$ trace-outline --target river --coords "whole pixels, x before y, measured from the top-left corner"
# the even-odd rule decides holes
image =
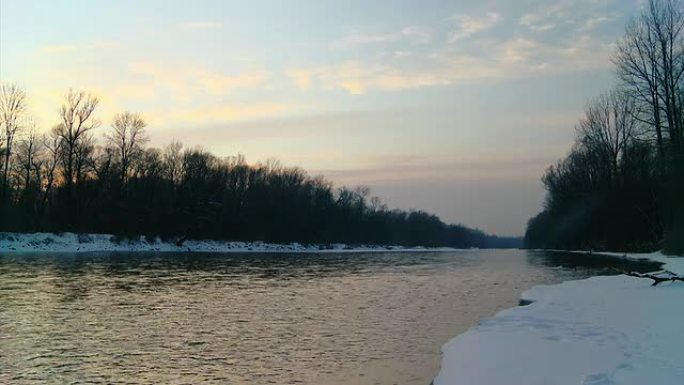
[[[471,250],[446,252],[335,253],[309,254],[97,253],[69,254],[0,254],[0,383],[23,384],[118,383],[137,384],[300,384],[358,385],[391,384],[427,385],[439,370],[441,345],[485,317],[517,304],[521,292],[531,286],[612,273],[612,267],[635,270],[653,270],[654,265],[639,265],[612,258],[523,250]]]

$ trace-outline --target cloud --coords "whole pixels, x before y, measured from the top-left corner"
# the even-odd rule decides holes
[[[334,42],[333,43],[333,47],[342,48],[349,48],[358,46],[363,45],[388,42],[396,40],[398,35],[392,34],[365,34],[358,32],[354,32]]]
[[[520,17],[509,11],[518,24],[507,24],[506,36],[498,27],[505,20],[501,13],[495,12],[484,14],[457,14],[446,19],[452,29],[446,31],[445,22],[426,27],[413,25],[398,30],[375,34],[354,32],[332,43],[337,47],[355,47],[365,45],[381,48],[375,54],[342,58],[337,63],[286,69],[286,74],[300,90],[322,89],[327,90],[342,90],[351,95],[362,95],[372,91],[398,91],[425,87],[510,79],[604,68],[610,65],[608,58],[615,36],[593,33],[594,27],[616,19],[621,15],[603,1],[593,0],[561,0],[553,3],[534,1]],[[433,37],[446,34],[446,41]],[[419,42],[421,47],[408,47]],[[535,33],[554,30],[548,34]]]
[[[385,33],[377,33],[377,34],[355,31],[339,39],[335,40],[331,45],[335,48],[354,48],[359,46],[399,42],[407,42],[411,44],[424,44],[429,43],[432,39],[432,34],[429,28],[415,25],[409,25],[399,30]]]
[[[429,86],[446,85],[469,80],[479,80],[485,78],[492,78],[497,76],[496,71],[483,67],[479,59],[467,56],[452,57],[442,63],[428,62],[429,67],[418,69],[405,69],[383,64],[369,64],[358,61],[347,61],[336,65],[305,69],[298,69],[289,71],[297,74],[296,82],[303,83],[307,86],[298,85],[303,89],[309,89],[314,82],[324,89],[341,89],[352,95],[361,95],[371,90],[394,91],[412,89]]]
[[[180,28],[187,30],[204,30],[219,29],[223,27],[222,23],[210,21],[194,21],[190,22],[185,22],[180,24]]]
[[[119,98],[124,99],[129,99],[139,101],[151,101],[155,99],[158,95],[155,88],[145,84],[126,83],[118,85],[112,89],[113,95]]]
[[[131,62],[128,67],[131,74],[135,75],[144,83],[150,87],[168,95],[172,98],[179,101],[186,101],[209,94],[216,96],[226,95],[237,89],[253,89],[261,87],[266,84],[270,76],[268,72],[261,70],[252,70],[240,72],[233,74],[228,74],[194,65],[172,64],[163,64],[147,61]]]
[[[394,154],[367,159],[363,162],[366,166],[361,168],[347,169],[328,169],[312,170],[313,173],[326,175],[339,182],[350,185],[398,182],[409,180],[435,181],[448,180],[479,179],[484,175],[491,179],[498,178],[536,178],[549,165],[557,159],[548,157],[520,157],[502,156],[491,153],[485,158],[474,157],[455,159],[438,159],[411,154]]]
[[[152,124],[174,125],[173,119],[187,123],[195,119],[195,124],[216,123],[223,119],[232,121],[264,116],[273,116],[288,110],[288,106],[270,95],[256,92],[265,89],[270,79],[270,72],[256,68],[219,70],[196,63],[184,63],[177,61],[140,60],[127,63],[117,62],[103,59],[110,54],[124,57],[125,51],[109,52],[112,44],[86,43],[79,45],[79,55],[61,55],[57,58],[50,57],[48,53],[40,50],[41,60],[35,60],[41,66],[34,72],[33,81],[40,86],[32,90],[32,109],[45,127],[49,127],[56,117],[54,110],[61,103],[64,92],[70,88],[94,92],[102,101],[97,113],[98,118],[107,123],[114,114],[126,109],[141,112]],[[107,64],[94,66],[92,62],[102,62]],[[101,49],[84,49],[96,45]],[[224,103],[229,96],[232,104]]]
[[[523,14],[518,21],[521,26],[525,26],[534,31],[546,31],[557,28],[559,22],[568,22],[567,12],[573,5],[566,2],[558,2],[556,3],[545,3],[536,7],[530,12]]]
[[[202,85],[210,92],[215,95],[220,95],[238,88],[253,88],[265,84],[269,77],[267,72],[259,70],[246,72],[231,76],[232,75],[226,75],[212,71],[204,70],[197,71],[197,81]]]
[[[406,38],[415,43],[429,43],[432,39],[432,33],[430,29],[424,27],[412,25],[413,26],[408,26],[402,29],[401,32],[402,36],[406,37]]]
[[[564,27],[568,28],[573,31],[582,32],[587,32],[599,25],[619,19],[623,14],[614,10],[611,5],[611,1],[583,0],[571,1],[567,0],[557,2],[540,4],[531,11],[524,14],[518,19],[518,24],[536,32],[541,32]]]
[[[49,45],[43,46],[41,50],[46,53],[56,54],[73,52],[77,50],[77,46],[72,44],[56,44],[52,45]]]
[[[584,33],[592,31],[593,29],[602,24],[608,23],[621,17],[623,15],[620,13],[613,13],[605,15],[600,15],[595,17],[587,18],[581,25],[578,30],[580,32],[584,32]]]
[[[225,122],[241,121],[251,119],[277,116],[295,108],[294,106],[280,103],[268,102],[257,102],[253,103],[241,103],[223,104],[193,107],[185,107],[179,106],[148,112],[149,118],[159,124],[170,123],[176,125],[192,123],[201,125]]]
[[[528,22],[526,19],[525,21],[521,21],[521,24],[526,26],[533,31],[540,32],[544,32],[552,30],[557,28],[559,26],[555,23],[551,23],[551,22],[544,24],[522,24]]]
[[[483,31],[490,29],[503,20],[502,16],[497,13],[488,13],[485,17],[477,18],[466,15],[454,15],[448,19],[456,22],[457,26],[456,30],[450,35],[449,42],[453,43],[471,36]]]
[[[540,51],[540,45],[537,41],[525,38],[516,38],[505,42],[505,43],[500,46],[498,59],[504,63],[524,63],[529,61],[536,53]]]
[[[297,87],[302,90],[307,90],[311,87],[311,82],[312,72],[302,69],[292,69],[286,71],[287,75],[292,79],[293,79]]]
[[[433,86],[443,86],[477,82],[511,79],[600,68],[605,68],[611,64],[607,57],[613,48],[609,45],[596,40],[587,35],[557,41],[547,42],[524,37],[515,37],[501,40],[491,39],[487,41],[488,51],[479,51],[470,47],[454,49],[449,46],[436,48],[433,52],[426,55],[412,55],[408,57],[399,57],[392,55],[362,60],[348,60],[337,64],[315,67],[291,69],[286,72],[300,89],[305,90],[315,87],[322,89],[340,89],[351,95],[361,95],[371,91],[398,91]]]

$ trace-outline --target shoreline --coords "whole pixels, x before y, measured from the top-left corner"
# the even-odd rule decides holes
[[[429,248],[425,247],[408,247],[393,245],[349,245],[341,243],[327,244],[303,244],[295,242],[283,243],[201,240],[185,240],[182,246],[176,245],[174,241],[162,241],[159,237],[149,238],[142,236],[122,238],[109,234],[63,233],[20,233],[0,232],[0,252],[23,253],[76,253],[99,252],[161,252],[220,253],[362,253],[403,252],[447,252],[465,250],[446,247]]]
[[[523,292],[520,298],[521,305],[501,311],[493,317],[485,319],[443,345],[441,368],[432,383],[438,385],[469,384],[568,384],[604,385],[625,384],[664,384],[684,383],[684,359],[677,347],[684,344],[684,309],[679,305],[684,297],[684,284],[665,282],[653,288],[651,280],[621,275],[617,276],[599,276],[581,280],[573,280],[554,285],[537,285]],[[604,255],[634,259],[646,259],[663,264],[662,269],[684,275],[684,258],[656,253],[628,253],[569,251],[574,253]]]

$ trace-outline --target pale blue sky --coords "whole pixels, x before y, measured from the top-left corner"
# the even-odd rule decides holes
[[[328,177],[340,184],[366,184],[391,207],[426,209],[449,222],[460,222],[500,234],[523,234],[526,221],[540,209],[544,195],[539,179],[546,166],[569,151],[575,125],[587,100],[613,84],[609,55],[628,18],[638,10],[640,0],[590,0],[568,1],[527,0],[397,1],[59,1],[1,0],[0,5],[0,80],[20,83],[29,93],[32,111],[43,130],[54,124],[62,94],[70,87],[92,91],[103,100],[97,114],[106,130],[113,114],[124,109],[141,112],[147,119],[153,144],[161,146],[176,138],[191,146],[200,145],[220,155],[244,154],[251,163],[271,157]]]

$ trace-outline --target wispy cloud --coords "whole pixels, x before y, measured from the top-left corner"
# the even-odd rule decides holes
[[[49,54],[57,54],[70,53],[78,51],[88,51],[89,53],[96,52],[105,52],[121,48],[122,46],[120,42],[113,40],[108,40],[100,39],[86,42],[82,42],[78,44],[65,43],[61,44],[50,44],[39,47],[41,52]]]
[[[467,45],[454,49],[448,45],[444,47],[435,47],[433,51],[425,55],[412,55],[408,57],[389,55],[363,60],[349,60],[336,64],[324,66],[290,69],[286,73],[302,91],[314,88],[333,90],[340,89],[351,95],[361,95],[371,91],[399,91],[434,86],[443,86],[545,75],[608,67],[610,63],[608,59],[611,45],[592,39],[589,34],[557,41],[549,42],[519,36],[506,39],[488,39],[488,51],[482,52]]]
[[[147,84],[125,83],[118,85],[112,89],[112,96],[118,98],[131,100],[138,101],[153,101],[158,95],[155,88],[151,87]]]
[[[371,90],[396,91],[419,88],[428,86],[447,85],[463,81],[487,79],[499,76],[494,69],[488,66],[483,66],[481,61],[474,57],[464,56],[450,58],[450,62],[438,63],[432,61],[427,63],[431,67],[410,70],[390,65],[375,63],[365,63],[358,61],[347,61],[336,65],[293,70],[289,73],[297,75],[292,77],[301,89],[309,89],[313,83],[324,89],[341,89],[351,95],[362,95]],[[306,79],[305,83],[301,79]]]
[[[213,71],[201,70],[197,74],[197,82],[202,85],[210,92],[215,95],[220,95],[238,88],[254,88],[265,84],[269,78],[269,74],[265,71],[258,70],[245,72],[235,75],[227,75]]]
[[[308,90],[311,85],[311,78],[313,74],[312,71],[304,69],[291,69],[286,71],[286,73],[295,83],[298,88],[302,90]]]
[[[432,158],[414,155],[398,155],[378,156],[374,159],[370,159],[363,162],[368,165],[364,168],[348,169],[316,170],[314,172],[326,175],[345,184],[372,184],[382,182],[396,182],[410,180],[436,181],[450,179],[478,178],[485,174],[489,178],[510,178],[515,177],[534,178],[556,159],[545,157],[524,157],[498,156],[490,152],[486,158],[472,158],[449,159]]]
[[[190,107],[186,107],[178,106],[174,108],[157,110],[148,112],[147,116],[153,121],[159,124],[173,124],[177,125],[181,124],[197,124],[202,125],[241,121],[251,119],[271,117],[280,115],[293,109],[294,107],[288,104],[269,102],[255,102],[253,103],[217,104],[204,106]]]
[[[336,48],[353,48],[359,46],[394,42],[407,42],[413,44],[422,44],[429,43],[432,39],[432,34],[429,28],[415,25],[409,25],[399,30],[383,33],[371,33],[358,31],[354,31],[343,37],[334,41],[332,45]]]
[[[523,14],[519,19],[519,24],[535,31],[545,31],[553,29],[557,27],[555,15],[559,14],[562,10],[562,6],[558,4],[555,4],[550,6],[546,6],[528,13]]]
[[[185,65],[179,64],[171,65],[148,61],[130,62],[128,68],[130,73],[137,76],[151,88],[159,90],[176,100],[185,101],[208,94],[215,96],[225,95],[237,89],[253,89],[263,86],[269,79],[269,73],[262,70],[251,70],[234,73],[226,73],[208,69],[195,65]]]
[[[549,21],[539,21],[533,16],[535,15],[527,14],[521,17],[519,21],[520,25],[522,25],[528,28],[533,31],[539,32],[543,32],[552,30],[558,27],[557,23]]]
[[[412,25],[413,26],[408,26],[402,29],[401,34],[405,37],[411,41],[415,43],[429,43],[432,39],[432,31],[428,28],[425,27]]]
[[[191,21],[189,22],[184,22],[180,24],[180,28],[188,30],[203,30],[218,29],[222,28],[223,24],[218,22],[210,21]]]
[[[540,43],[534,40],[525,38],[515,38],[505,42],[499,47],[498,60],[503,63],[524,63],[529,62],[530,59],[544,49],[540,47]]]
[[[611,1],[585,0],[578,0],[574,1],[545,2],[525,13],[518,19],[518,24],[536,32],[541,32],[566,27],[573,31],[582,32],[587,32],[600,25],[606,23],[616,20],[624,15],[611,8]]]
[[[593,17],[587,18],[581,25],[578,30],[580,32],[587,32],[591,31],[598,26],[616,20],[623,15],[619,13],[611,13],[604,15],[600,15]]]
[[[55,44],[51,45],[47,45],[42,47],[41,50],[46,53],[66,53],[73,52],[77,50],[77,46],[72,44]]]
[[[458,14],[451,17],[448,20],[456,22],[456,30],[451,35],[449,39],[451,43],[470,37],[480,32],[490,29],[503,20],[503,17],[497,13],[490,13],[483,17],[474,17],[467,15]]]

